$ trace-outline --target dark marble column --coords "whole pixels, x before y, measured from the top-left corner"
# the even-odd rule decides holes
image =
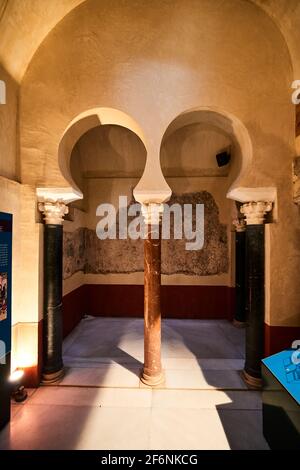
[[[163,381],[163,375],[161,363],[161,320],[160,299],[161,277],[161,238],[160,215],[161,206],[156,204],[152,204],[143,209],[146,227],[146,234],[144,242],[144,365],[141,378],[142,382],[150,386],[160,385]]]
[[[63,375],[62,346],[62,290],[63,230],[62,224],[64,215],[66,214],[68,209],[66,205],[60,202],[47,202],[39,204],[39,208],[44,214],[45,221],[44,240],[44,308],[43,331],[43,367],[42,380],[46,383],[51,383],[60,379]]]
[[[245,249],[246,229],[246,225],[243,220],[239,220],[234,223],[236,231],[235,232],[235,290],[236,298],[235,311],[233,323],[235,327],[242,328],[246,326],[246,290],[245,283],[246,279],[245,264],[246,256]]]
[[[252,388],[258,389],[262,387],[261,368],[261,363],[264,353],[264,331],[265,309],[265,241],[264,218],[265,213],[271,209],[272,204],[264,202],[254,202],[245,204],[241,207],[241,212],[245,215],[247,224],[246,231],[246,289],[247,293],[246,304],[246,319],[247,323],[246,332],[246,349],[245,364],[243,372],[243,377],[248,386]]]

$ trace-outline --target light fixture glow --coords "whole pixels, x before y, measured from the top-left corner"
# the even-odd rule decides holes
[[[10,383],[11,382],[15,382],[20,381],[24,374],[24,371],[19,369],[20,370],[16,370],[12,373],[11,374],[9,378]]]

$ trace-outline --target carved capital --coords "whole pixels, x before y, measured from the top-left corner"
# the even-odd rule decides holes
[[[68,213],[68,208],[66,204],[64,202],[60,201],[43,201],[45,202],[40,202],[38,205],[38,209],[42,212],[43,212],[45,223],[47,224],[62,225],[64,216]]]
[[[236,219],[232,222],[235,228],[236,232],[244,232],[246,229],[246,223],[244,219]]]
[[[245,216],[247,225],[254,225],[263,224],[264,222],[264,218],[266,213],[272,210],[272,202],[266,201],[260,201],[258,202],[250,202],[243,204],[240,210],[243,215]]]
[[[164,207],[164,204],[151,203],[149,204],[144,204],[141,206],[142,212],[142,214],[144,218],[145,224],[150,225],[159,225],[162,215]]]

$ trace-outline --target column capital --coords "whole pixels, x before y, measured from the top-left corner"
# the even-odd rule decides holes
[[[149,203],[151,204],[142,204],[141,206],[142,214],[144,218],[145,224],[151,225],[158,225],[160,222],[164,208],[164,204],[153,203]]]
[[[236,233],[237,232],[244,232],[246,229],[246,223],[244,219],[234,219],[232,223],[234,225]]]
[[[250,202],[243,204],[240,210],[243,215],[245,216],[247,225],[254,225],[263,224],[264,222],[264,218],[266,213],[272,210],[272,202],[268,201],[260,201],[258,202]]]
[[[43,212],[45,223],[47,224],[62,225],[64,216],[68,213],[69,210],[66,204],[62,201],[44,201],[38,203],[38,207],[39,211]]]

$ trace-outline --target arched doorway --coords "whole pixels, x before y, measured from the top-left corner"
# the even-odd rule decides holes
[[[110,296],[111,276],[116,274],[118,278],[112,297],[119,300],[119,305],[123,307],[125,302],[120,299],[118,286],[122,286],[122,276],[127,271],[125,254],[119,244],[123,242],[122,237],[105,240],[99,240],[96,233],[98,206],[104,204],[117,208],[122,194],[122,207],[114,213],[117,217],[124,206],[124,200],[132,201],[132,192],[143,171],[147,153],[143,135],[139,127],[131,117],[117,110],[108,108],[96,108],[83,113],[73,120],[63,135],[58,150],[59,163],[63,177],[71,186],[62,188],[39,188],[40,210],[44,212],[45,223],[45,284],[44,297],[45,301],[44,338],[44,381],[52,381],[61,379],[63,368],[62,355],[62,336],[66,336],[73,329],[83,316],[91,313],[102,314],[105,306],[110,306],[108,300]],[[64,234],[62,230],[62,220],[65,216]],[[119,219],[115,219],[115,226],[119,225]],[[62,256],[65,260],[62,267]],[[62,292],[62,278],[64,279]]]
[[[238,193],[240,184],[252,156],[251,142],[246,128],[237,119],[221,110],[213,108],[200,108],[183,113],[173,120],[164,134],[161,147],[161,162],[162,170],[168,184],[172,190],[170,204],[175,203],[181,206],[188,204],[204,206],[204,245],[198,250],[186,251],[186,240],[162,240],[162,309],[165,316],[177,320],[170,321],[168,335],[172,337],[174,342],[182,343],[182,363],[188,367],[188,358],[200,366],[193,374],[187,369],[185,373],[186,383],[197,384],[197,374],[199,389],[204,384],[218,388],[244,387],[239,374],[244,366],[245,348],[244,329],[237,330],[231,323],[235,313],[235,238],[233,220],[239,217],[236,202],[230,199]],[[182,372],[182,384],[185,378]]]

